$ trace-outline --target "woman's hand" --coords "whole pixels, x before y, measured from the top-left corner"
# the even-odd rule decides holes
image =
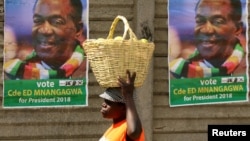
[[[127,75],[127,80],[125,80],[119,76],[118,79],[118,85],[121,87],[122,93],[126,98],[128,94],[133,95],[134,87],[135,89],[134,84],[134,82],[136,77],[136,73],[134,72],[132,73],[132,77],[130,71],[128,70],[126,71]]]

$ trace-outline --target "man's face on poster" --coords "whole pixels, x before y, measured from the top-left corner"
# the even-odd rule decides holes
[[[201,0],[198,6],[197,5],[195,20],[196,21],[195,32],[196,42],[197,48],[200,53],[202,57],[208,60],[214,58],[220,58],[220,56],[226,55],[226,56],[230,55],[234,47],[236,40],[236,36],[240,34],[241,30],[240,30],[236,27],[236,23],[231,19],[230,13],[232,12],[232,8],[229,0]]]
[[[72,11],[72,7],[69,0],[38,0],[38,1],[34,8],[33,23],[32,34],[33,38],[34,48],[40,58],[48,64],[52,66],[58,67],[62,65],[71,55],[76,45],[76,38],[75,38],[77,30],[71,16],[70,15]]]

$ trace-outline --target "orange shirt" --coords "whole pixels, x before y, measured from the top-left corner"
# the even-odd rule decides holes
[[[126,120],[124,120],[118,123],[114,124],[113,124],[108,128],[102,137],[99,141],[126,141],[126,136],[127,124]],[[142,132],[139,139],[135,141],[145,141],[145,137],[144,132],[143,130]]]

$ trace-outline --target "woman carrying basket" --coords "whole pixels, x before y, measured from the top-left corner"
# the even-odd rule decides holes
[[[137,112],[136,107],[134,100],[135,97],[134,92],[134,83],[136,75],[135,71],[131,77],[131,75],[130,71],[127,71],[127,80],[122,79],[124,78],[119,77],[118,79],[118,83],[120,87],[108,88],[106,90],[103,94],[100,94],[100,97],[104,99],[104,101],[102,105],[101,112],[104,118],[106,118],[113,119],[113,123],[106,131],[102,137],[99,141],[144,141],[145,139],[144,131],[142,127],[141,121]]]

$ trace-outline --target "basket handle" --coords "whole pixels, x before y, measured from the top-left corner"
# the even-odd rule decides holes
[[[111,25],[109,33],[107,39],[113,39],[114,32],[118,22],[120,21],[118,20],[122,20],[124,24],[124,27],[123,40],[126,38],[127,34],[128,31],[129,33],[131,41],[132,40],[137,40],[137,37],[136,36],[130,27],[127,20],[124,16],[118,15],[114,20],[112,23],[112,25]]]

